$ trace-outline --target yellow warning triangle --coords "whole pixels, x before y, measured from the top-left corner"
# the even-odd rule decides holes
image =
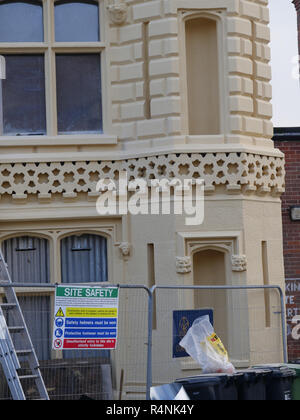
[[[56,314],[55,316],[58,317],[64,317],[65,316],[63,311],[62,308],[59,308],[59,309]]]

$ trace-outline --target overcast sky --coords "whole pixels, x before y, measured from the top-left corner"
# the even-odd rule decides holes
[[[273,109],[274,114],[273,121],[275,127],[300,127],[300,87],[299,78],[296,80],[297,68],[298,49],[297,38],[297,17],[295,7],[292,3],[292,0],[269,0],[270,8],[270,16],[272,63]]]

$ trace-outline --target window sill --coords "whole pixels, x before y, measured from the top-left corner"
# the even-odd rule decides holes
[[[47,136],[0,136],[0,147],[16,147],[37,146],[41,147],[62,146],[77,146],[100,145],[115,145],[119,142],[117,136],[112,135],[98,134],[88,134],[84,135],[69,135]]]

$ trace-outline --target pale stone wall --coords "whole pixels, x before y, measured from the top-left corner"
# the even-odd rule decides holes
[[[271,80],[268,0],[126,0],[103,2],[105,26],[104,104],[107,131],[101,136],[71,136],[36,138],[0,138],[0,219],[0,240],[25,233],[47,235],[52,241],[52,264],[59,262],[59,237],[69,232],[95,232],[109,237],[109,280],[113,283],[147,284],[147,243],[154,243],[156,284],[194,284],[193,255],[204,249],[215,249],[224,254],[227,284],[264,285],[261,251],[262,241],[268,243],[269,283],[284,287],[281,228],[280,196],[284,189],[284,155],[273,147],[272,134]],[[119,169],[126,169],[130,178],[141,177],[149,181],[153,178],[203,178],[205,182],[205,217],[203,225],[186,227],[184,217],[164,216],[126,216],[113,218],[97,217],[95,187],[98,180],[107,175],[116,180]],[[220,101],[220,135],[189,135],[188,126],[184,29],[185,19],[194,16],[212,17],[218,21]],[[277,296],[272,293],[269,302],[271,309],[271,326],[266,326],[265,293],[228,296],[226,341],[232,358],[238,367],[260,362],[278,362],[282,360],[280,321]],[[155,383],[165,382],[177,377],[198,372],[195,364],[187,360],[178,363],[172,359],[171,344],[167,339],[172,325],[161,322],[158,314],[158,323],[154,335],[154,353],[153,370]],[[157,305],[170,312],[179,305],[186,309],[193,309],[193,292],[183,296],[179,294],[158,298]],[[124,362],[133,365],[140,348],[125,343],[114,355],[116,382]],[[127,397],[141,395],[145,370],[126,372],[124,391]],[[61,281],[58,266],[52,271],[52,282]]]

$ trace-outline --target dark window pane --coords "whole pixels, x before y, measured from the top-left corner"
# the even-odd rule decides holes
[[[99,41],[99,15],[98,2],[89,1],[85,2],[72,2],[60,1],[55,4],[55,38],[57,42],[86,42]]]
[[[63,238],[61,242],[61,267],[62,283],[65,284],[92,283],[99,282],[108,282],[107,245],[107,238],[98,235],[84,234],[80,236],[75,235]],[[80,351],[76,350],[72,351],[68,350],[63,352],[63,358],[67,359],[79,357],[82,358],[99,357],[103,358],[103,363],[106,359],[109,363],[110,352],[102,349],[101,353],[97,350],[93,351],[86,350]]]
[[[43,42],[44,38],[43,33],[43,10],[42,3],[38,1],[20,2],[13,2],[5,1],[0,3],[0,42]]]
[[[6,55],[6,78],[3,82],[3,106],[4,134],[11,135],[32,135],[45,134],[46,130],[45,84],[44,75],[44,55]]]
[[[19,301],[33,345],[39,361],[43,361],[51,359],[51,343],[50,339],[51,335],[51,302],[49,296],[20,296]],[[19,343],[15,341],[16,349],[23,349],[22,339],[19,339]]]
[[[61,263],[62,283],[85,283],[104,282],[108,281],[107,266],[107,239],[101,236],[89,234],[84,234],[80,236],[70,236],[62,239],[61,244]]]
[[[101,94],[100,54],[86,54],[72,55],[57,55],[56,60],[57,94],[58,130],[59,134],[76,133],[97,133],[102,132],[102,117]]]
[[[24,236],[26,237],[14,237],[3,242],[3,251],[4,257],[9,269],[12,280],[15,283],[50,283],[49,250],[49,241],[43,238]]]

